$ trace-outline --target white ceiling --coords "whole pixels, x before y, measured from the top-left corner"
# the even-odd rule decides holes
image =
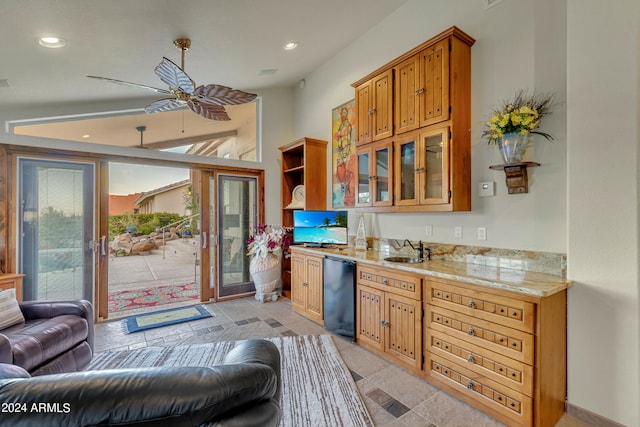
[[[185,59],[185,70],[197,84],[216,83],[247,91],[256,91],[262,88],[292,86],[400,6],[407,0],[63,0],[0,0],[0,81],[6,79],[11,87],[0,87],[0,109],[54,106],[64,103],[104,102],[140,98],[141,109],[157,94],[141,89],[90,79],[85,75],[95,75],[163,88],[163,84],[153,72],[164,56],[180,65],[180,52],[172,43],[178,37],[188,37],[193,41]],[[37,43],[39,37],[52,35],[64,38],[66,47],[48,50]],[[282,46],[289,41],[299,42],[298,49],[286,52]],[[264,70],[278,70],[274,73],[264,73]],[[211,133],[210,127],[202,133]]]

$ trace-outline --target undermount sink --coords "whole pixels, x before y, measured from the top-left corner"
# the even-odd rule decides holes
[[[424,261],[422,258],[403,256],[394,256],[385,258],[384,257],[384,261],[400,263],[407,263],[411,264],[420,263]]]

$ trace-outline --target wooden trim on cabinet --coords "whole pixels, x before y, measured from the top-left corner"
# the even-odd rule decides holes
[[[391,68],[392,68],[421,51],[427,47],[451,36],[454,36],[459,39],[470,47],[475,43],[475,39],[457,27],[453,26],[429,39],[407,52],[382,66],[363,77],[350,85],[354,88],[371,79],[377,75],[386,71]]]

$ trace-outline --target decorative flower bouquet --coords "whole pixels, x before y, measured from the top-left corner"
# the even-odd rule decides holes
[[[521,90],[516,93],[515,98],[511,101],[505,101],[504,105],[501,109],[493,111],[493,115],[487,123],[482,135],[488,137],[488,143],[496,143],[498,139],[509,133],[519,133],[523,135],[529,133],[538,134],[549,140],[555,139],[549,134],[535,130],[539,125],[542,118],[550,114],[550,106],[553,100],[553,95],[544,95],[529,96],[525,90]]]
[[[260,224],[256,228],[254,234],[250,235],[246,242],[247,244],[247,255],[256,257],[265,258],[271,253],[281,250],[285,250],[289,247],[290,243],[289,239],[286,234],[287,230],[283,227]]]

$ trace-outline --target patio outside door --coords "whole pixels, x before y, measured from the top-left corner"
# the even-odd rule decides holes
[[[18,243],[18,267],[20,272],[25,274],[23,281],[23,300],[65,300],[82,298],[93,302],[94,264],[94,165],[85,163],[62,162],[34,159],[18,158],[19,187],[18,192],[18,222],[19,226]]]
[[[219,173],[210,178],[210,213],[211,229],[215,231],[218,256],[214,255],[215,248],[211,248],[212,252],[211,259],[216,261],[216,268],[212,268],[212,282],[216,284],[217,295],[219,299],[249,294],[256,291],[250,277],[249,268],[250,259],[246,254],[246,240],[257,225],[258,219],[258,176],[223,174]]]

